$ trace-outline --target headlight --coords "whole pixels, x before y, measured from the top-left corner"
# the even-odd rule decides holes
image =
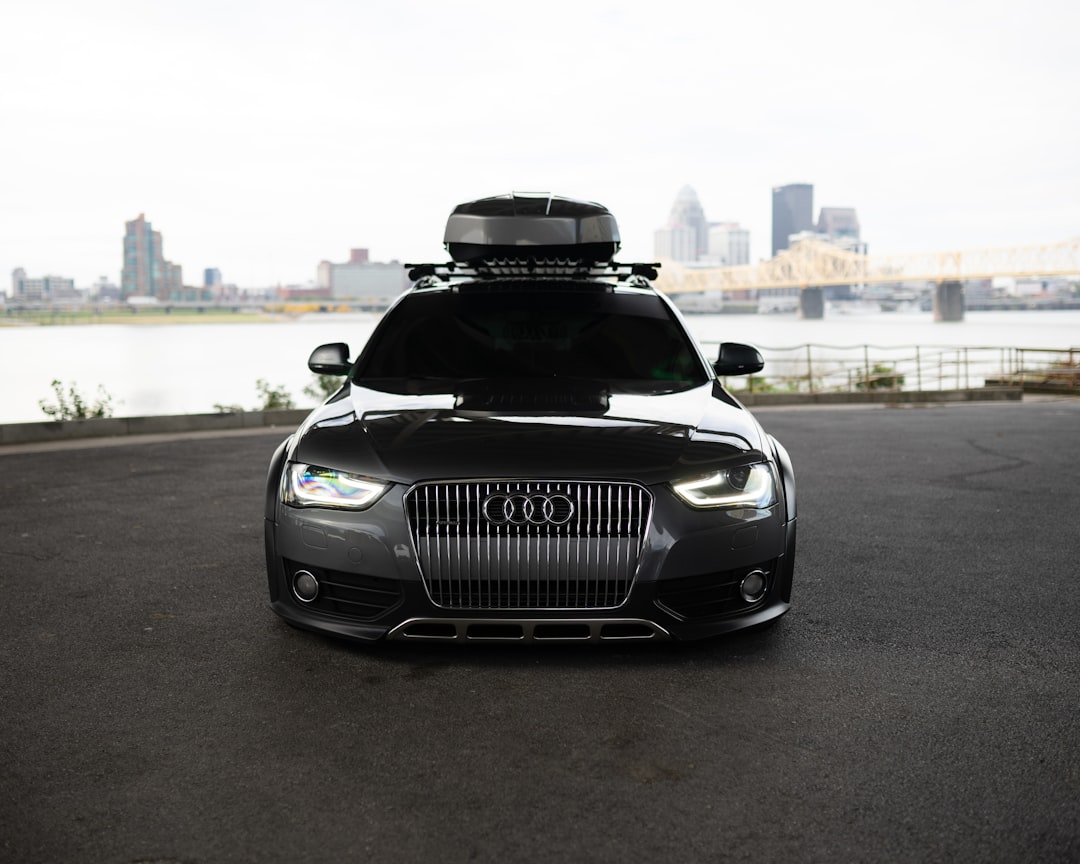
[[[766,463],[753,464],[723,469],[703,477],[672,484],[674,491],[687,503],[696,508],[742,507],[763,509],[770,507],[777,503],[776,481],[772,467]]]
[[[390,484],[345,472],[298,463],[288,463],[283,480],[283,499],[286,504],[297,507],[322,507],[360,510],[372,506]]]

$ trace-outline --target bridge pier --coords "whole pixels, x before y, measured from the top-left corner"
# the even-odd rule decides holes
[[[955,322],[964,320],[965,309],[963,285],[961,281],[942,281],[935,286],[933,301],[934,321]]]
[[[804,319],[824,319],[824,290],[820,287],[807,287],[800,290],[799,301],[799,318]]]

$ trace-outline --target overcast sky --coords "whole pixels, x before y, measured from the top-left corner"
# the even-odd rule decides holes
[[[237,2],[233,0],[3,0],[0,20],[0,290],[9,290],[11,269],[72,277],[84,288],[102,275],[119,282],[124,222],[143,213],[164,236],[165,257],[183,266],[186,284],[201,284],[203,268],[218,267],[227,282],[249,287],[312,281],[319,260],[346,261],[350,247],[368,247],[374,260],[446,260],[441,241],[446,215],[460,201],[513,191],[544,191],[602,202],[615,213],[624,239],[620,260],[653,260],[653,231],[664,225],[677,192],[687,183],[696,190],[709,221],[737,221],[750,229],[753,260],[770,253],[771,187],[796,181],[814,184],[814,207],[855,206],[871,252],[892,253],[1058,242],[1080,235],[1080,4],[1074,0],[849,2],[699,2],[451,0]]]

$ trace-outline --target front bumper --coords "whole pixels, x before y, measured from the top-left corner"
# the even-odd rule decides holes
[[[434,603],[422,576],[402,504],[402,493],[391,491],[371,509],[356,514],[278,506],[265,526],[268,585],[272,610],[294,626],[354,640],[557,642],[694,640],[766,624],[782,615],[790,608],[795,546],[795,521],[783,522],[781,506],[759,511],[694,511],[663,490],[654,490],[654,507],[627,597],[615,607],[598,609],[445,608]],[[299,572],[309,573],[320,586],[314,599],[302,599],[294,587]],[[765,590],[747,601],[739,591],[744,579],[754,573],[764,575]]]

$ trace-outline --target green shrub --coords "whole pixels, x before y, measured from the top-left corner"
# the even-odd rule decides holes
[[[859,390],[899,390],[905,382],[905,375],[895,373],[895,368],[887,365],[877,364],[871,369],[867,380],[857,382],[855,386]]]
[[[290,394],[282,387],[274,388],[264,379],[259,378],[256,382],[256,389],[259,396],[262,401],[260,406],[255,410],[289,410],[295,408],[295,404]]]
[[[284,387],[274,387],[265,380],[260,378],[256,382],[255,386],[260,402],[251,409],[246,409],[242,405],[215,403],[213,408],[220,413],[243,413],[247,411],[291,410],[296,407],[291,395]]]
[[[39,400],[39,406],[46,415],[58,421],[76,420],[111,417],[113,413],[113,398],[100,384],[97,389],[97,399],[90,405],[77,390],[74,383],[70,384],[65,392],[63,383],[55,378],[51,383],[56,402],[50,402],[45,399]]]
[[[344,379],[339,375],[316,375],[314,380],[304,388],[303,393],[310,398],[315,400],[320,403],[338,391],[342,385]]]

